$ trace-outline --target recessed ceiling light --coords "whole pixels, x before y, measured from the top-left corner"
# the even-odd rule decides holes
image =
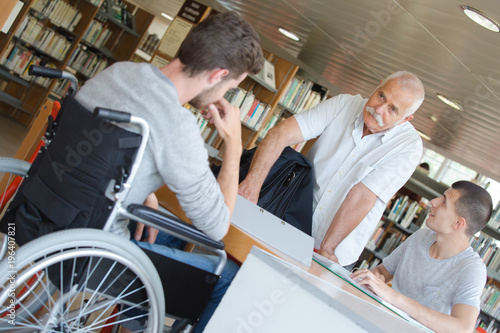
[[[476,9],[472,7],[464,5],[459,6],[465,14],[472,20],[478,24],[489,30],[496,32],[500,32],[500,25],[492,19],[487,16],[487,15]]]
[[[459,102],[453,100],[445,96],[438,93],[436,94],[439,99],[446,104],[457,110],[462,111],[463,109]]]
[[[291,32],[287,30],[280,27],[280,28],[277,29],[281,32],[279,33],[281,33],[287,37],[295,41],[299,41],[301,39],[298,36]]]
[[[167,19],[171,21],[173,20],[173,18],[167,14],[163,12],[162,11],[161,16],[162,16]]]
[[[418,130],[417,129],[417,133],[424,139],[428,141],[431,141],[431,137],[430,137],[422,132]]]

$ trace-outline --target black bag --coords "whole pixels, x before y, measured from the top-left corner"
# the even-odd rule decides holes
[[[313,184],[312,165],[305,156],[290,147],[286,147],[271,169],[261,189],[257,205],[309,235],[312,233],[312,218]],[[247,176],[251,162],[257,148],[243,151],[240,163],[240,175],[239,182],[241,183]],[[213,173],[217,175],[219,170],[217,168]]]

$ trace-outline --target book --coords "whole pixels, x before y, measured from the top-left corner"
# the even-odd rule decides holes
[[[371,290],[367,287],[359,284],[354,280],[350,277],[352,273],[344,268],[339,264],[332,261],[327,258],[320,255],[315,252],[313,254],[313,260],[349,284],[362,292],[384,306],[395,314],[407,321],[420,328],[428,332],[434,332],[414,319],[405,312],[384,300],[377,295]]]

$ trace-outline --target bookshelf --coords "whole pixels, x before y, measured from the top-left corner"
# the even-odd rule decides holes
[[[275,85],[270,85],[262,79],[262,75],[250,76],[237,88],[227,93],[225,97],[231,104],[240,108],[244,148],[250,149],[263,139],[269,130],[280,121],[317,105],[328,97],[328,90],[320,85],[296,75],[298,67],[265,51],[266,62],[273,66],[276,79]],[[294,149],[305,154],[316,140],[315,139],[292,146]],[[212,128],[206,128],[201,131],[203,136],[209,138],[207,143],[212,145],[214,141],[210,140],[211,135],[206,133],[214,130]],[[215,140],[215,149],[224,149],[219,146],[220,142]]]
[[[129,60],[140,43],[154,16],[135,6],[120,0],[20,0],[24,3],[22,8],[8,32],[0,34],[0,111],[29,128],[47,98],[62,98],[70,87],[65,82],[49,79],[33,78],[28,75],[27,69],[32,63],[72,71],[82,83],[116,61]],[[117,19],[118,11],[121,16]]]

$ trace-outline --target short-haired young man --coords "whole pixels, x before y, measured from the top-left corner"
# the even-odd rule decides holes
[[[426,222],[427,227],[416,232],[384,259],[382,264],[371,270],[356,271],[352,276],[358,283],[369,286],[379,296],[407,313],[422,324],[437,332],[473,332],[480,309],[480,297],[485,284],[487,275],[486,268],[480,257],[469,245],[470,238],[484,227],[490,218],[492,210],[492,200],[488,192],[476,184],[466,181],[458,181],[440,197],[431,201],[431,211]],[[392,280],[392,289],[387,285]]]
[[[76,99],[91,111],[97,106],[129,112],[146,120],[150,126],[150,139],[138,174],[125,204],[145,202],[146,197],[165,184],[175,193],[181,206],[192,223],[214,240],[221,240],[228,230],[237,195],[239,163],[242,150],[240,117],[238,108],[232,106],[222,97],[227,90],[236,87],[249,74],[257,74],[263,66],[263,59],[259,36],[251,26],[233,11],[208,17],[193,29],[183,42],[175,59],[161,69],[146,63],[123,62],[114,64],[87,82],[77,94]],[[208,109],[207,117],[212,121],[225,143],[222,167],[216,180],[208,165],[208,155],[193,113],[182,106],[189,102],[201,110]],[[211,258],[192,253],[188,253],[162,245],[138,242],[140,246],[204,269],[212,269],[214,264]],[[236,273],[236,265],[229,261],[214,291],[210,302],[194,330],[201,332]],[[113,232],[130,237],[127,227],[128,221],[117,221],[112,228]],[[140,327],[126,327],[135,331]]]

